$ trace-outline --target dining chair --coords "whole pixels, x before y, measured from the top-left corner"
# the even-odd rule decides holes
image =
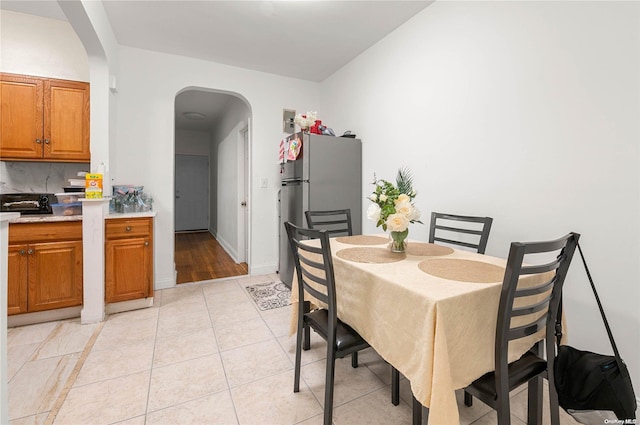
[[[314,211],[306,211],[305,215],[309,229],[326,229],[330,237],[337,236],[350,236],[353,234],[351,220],[351,213],[350,209],[342,209],[338,210]]]
[[[489,217],[466,216],[434,212],[432,212],[431,218],[429,238],[429,243],[441,242],[447,244],[451,244],[473,249],[481,254],[485,253],[486,248],[493,219]]]
[[[559,408],[553,373],[554,359],[556,351],[555,326],[562,293],[562,287],[580,235],[576,233],[571,233],[561,238],[552,241],[511,244],[501,291],[497,320],[494,351],[495,360],[494,370],[474,381],[465,390],[497,411],[499,425],[510,424],[509,392],[523,384],[528,383],[528,424],[542,424],[542,378],[546,377],[548,381],[551,425],[559,425]],[[509,343],[538,333],[546,332],[544,338],[536,344],[518,360],[508,364],[508,353]],[[527,281],[536,283],[527,285]],[[547,354],[545,361],[544,350]]]
[[[308,224],[311,229],[326,229],[331,236],[344,235],[352,236],[351,216],[350,209],[342,209],[340,210],[312,211],[306,211],[305,214]],[[400,381],[399,372],[392,366],[391,372],[392,384],[391,392],[392,396],[392,404],[396,406],[399,405],[400,395]],[[306,351],[310,346],[309,333],[305,330],[305,339],[303,347]]]
[[[330,236],[352,236],[352,226],[350,209],[340,209],[338,210],[327,210],[305,211],[305,215],[308,226],[308,228],[318,230],[327,230]],[[310,347],[310,334],[307,326],[305,324],[304,333],[304,337],[303,348],[306,352]],[[305,306],[307,312],[309,308],[308,302]]]
[[[331,425],[332,421],[335,360],[350,355],[352,356],[352,367],[356,368],[358,364],[357,351],[370,347],[368,343],[352,328],[337,318],[337,308],[334,272],[328,231],[301,228],[288,221],[285,225],[296,268],[299,300],[298,307],[294,384],[294,393],[299,391],[303,327],[307,325],[320,335],[327,343],[324,407],[324,425]],[[306,312],[303,305],[305,300],[305,292],[326,307]],[[308,239],[317,239],[321,242],[319,247],[304,242]]]

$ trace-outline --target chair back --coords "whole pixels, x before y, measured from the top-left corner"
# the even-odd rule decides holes
[[[486,248],[493,219],[490,217],[485,217],[465,216],[433,212],[431,216],[429,239],[430,243],[439,242],[461,246],[473,249],[481,254],[485,253]]]
[[[352,229],[350,209],[343,209],[339,210],[315,211],[306,211],[305,214],[308,226],[312,229],[322,229],[327,230],[329,237],[340,236],[350,236],[353,234]]]
[[[285,225],[296,269],[299,301],[300,307],[304,302],[305,292],[317,300],[326,305],[329,312],[330,321],[332,317],[334,328],[336,323],[337,313],[335,308],[336,303],[334,273],[329,240],[329,234],[327,230],[305,229],[286,221]],[[317,242],[313,244],[308,243],[308,239],[318,239],[321,245],[317,247]]]
[[[571,233],[557,240],[525,243],[515,242],[511,244],[502,287],[498,313],[495,344],[495,363],[496,381],[507,380],[508,347],[510,342],[536,334],[546,329],[545,344],[547,353],[551,353],[549,361],[553,361],[555,353],[555,324],[562,292],[562,287],[580,235],[576,233]]]

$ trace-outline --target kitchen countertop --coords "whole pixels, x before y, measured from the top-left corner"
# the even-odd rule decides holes
[[[42,223],[51,222],[74,221],[81,221],[83,216],[82,215],[62,216],[58,216],[50,214],[31,214],[29,215],[24,215],[11,221],[14,223]],[[120,219],[127,218],[150,217],[155,217],[156,212],[152,211],[147,212],[131,213],[110,213],[105,216],[105,219]]]
[[[115,219],[128,218],[151,217],[155,217],[157,212],[153,211],[148,211],[148,212],[126,213],[110,213],[104,217],[106,218],[104,219]]]

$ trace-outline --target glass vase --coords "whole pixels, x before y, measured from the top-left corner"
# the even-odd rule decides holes
[[[406,245],[407,243],[406,239],[408,235],[408,228],[404,231],[390,231],[390,248],[391,252],[398,253],[404,253],[406,249]]]

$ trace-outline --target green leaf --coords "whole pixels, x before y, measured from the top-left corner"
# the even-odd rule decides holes
[[[399,192],[405,194],[410,195],[413,190],[413,176],[411,172],[408,168],[404,167],[400,169],[399,168],[396,180],[397,187]]]

